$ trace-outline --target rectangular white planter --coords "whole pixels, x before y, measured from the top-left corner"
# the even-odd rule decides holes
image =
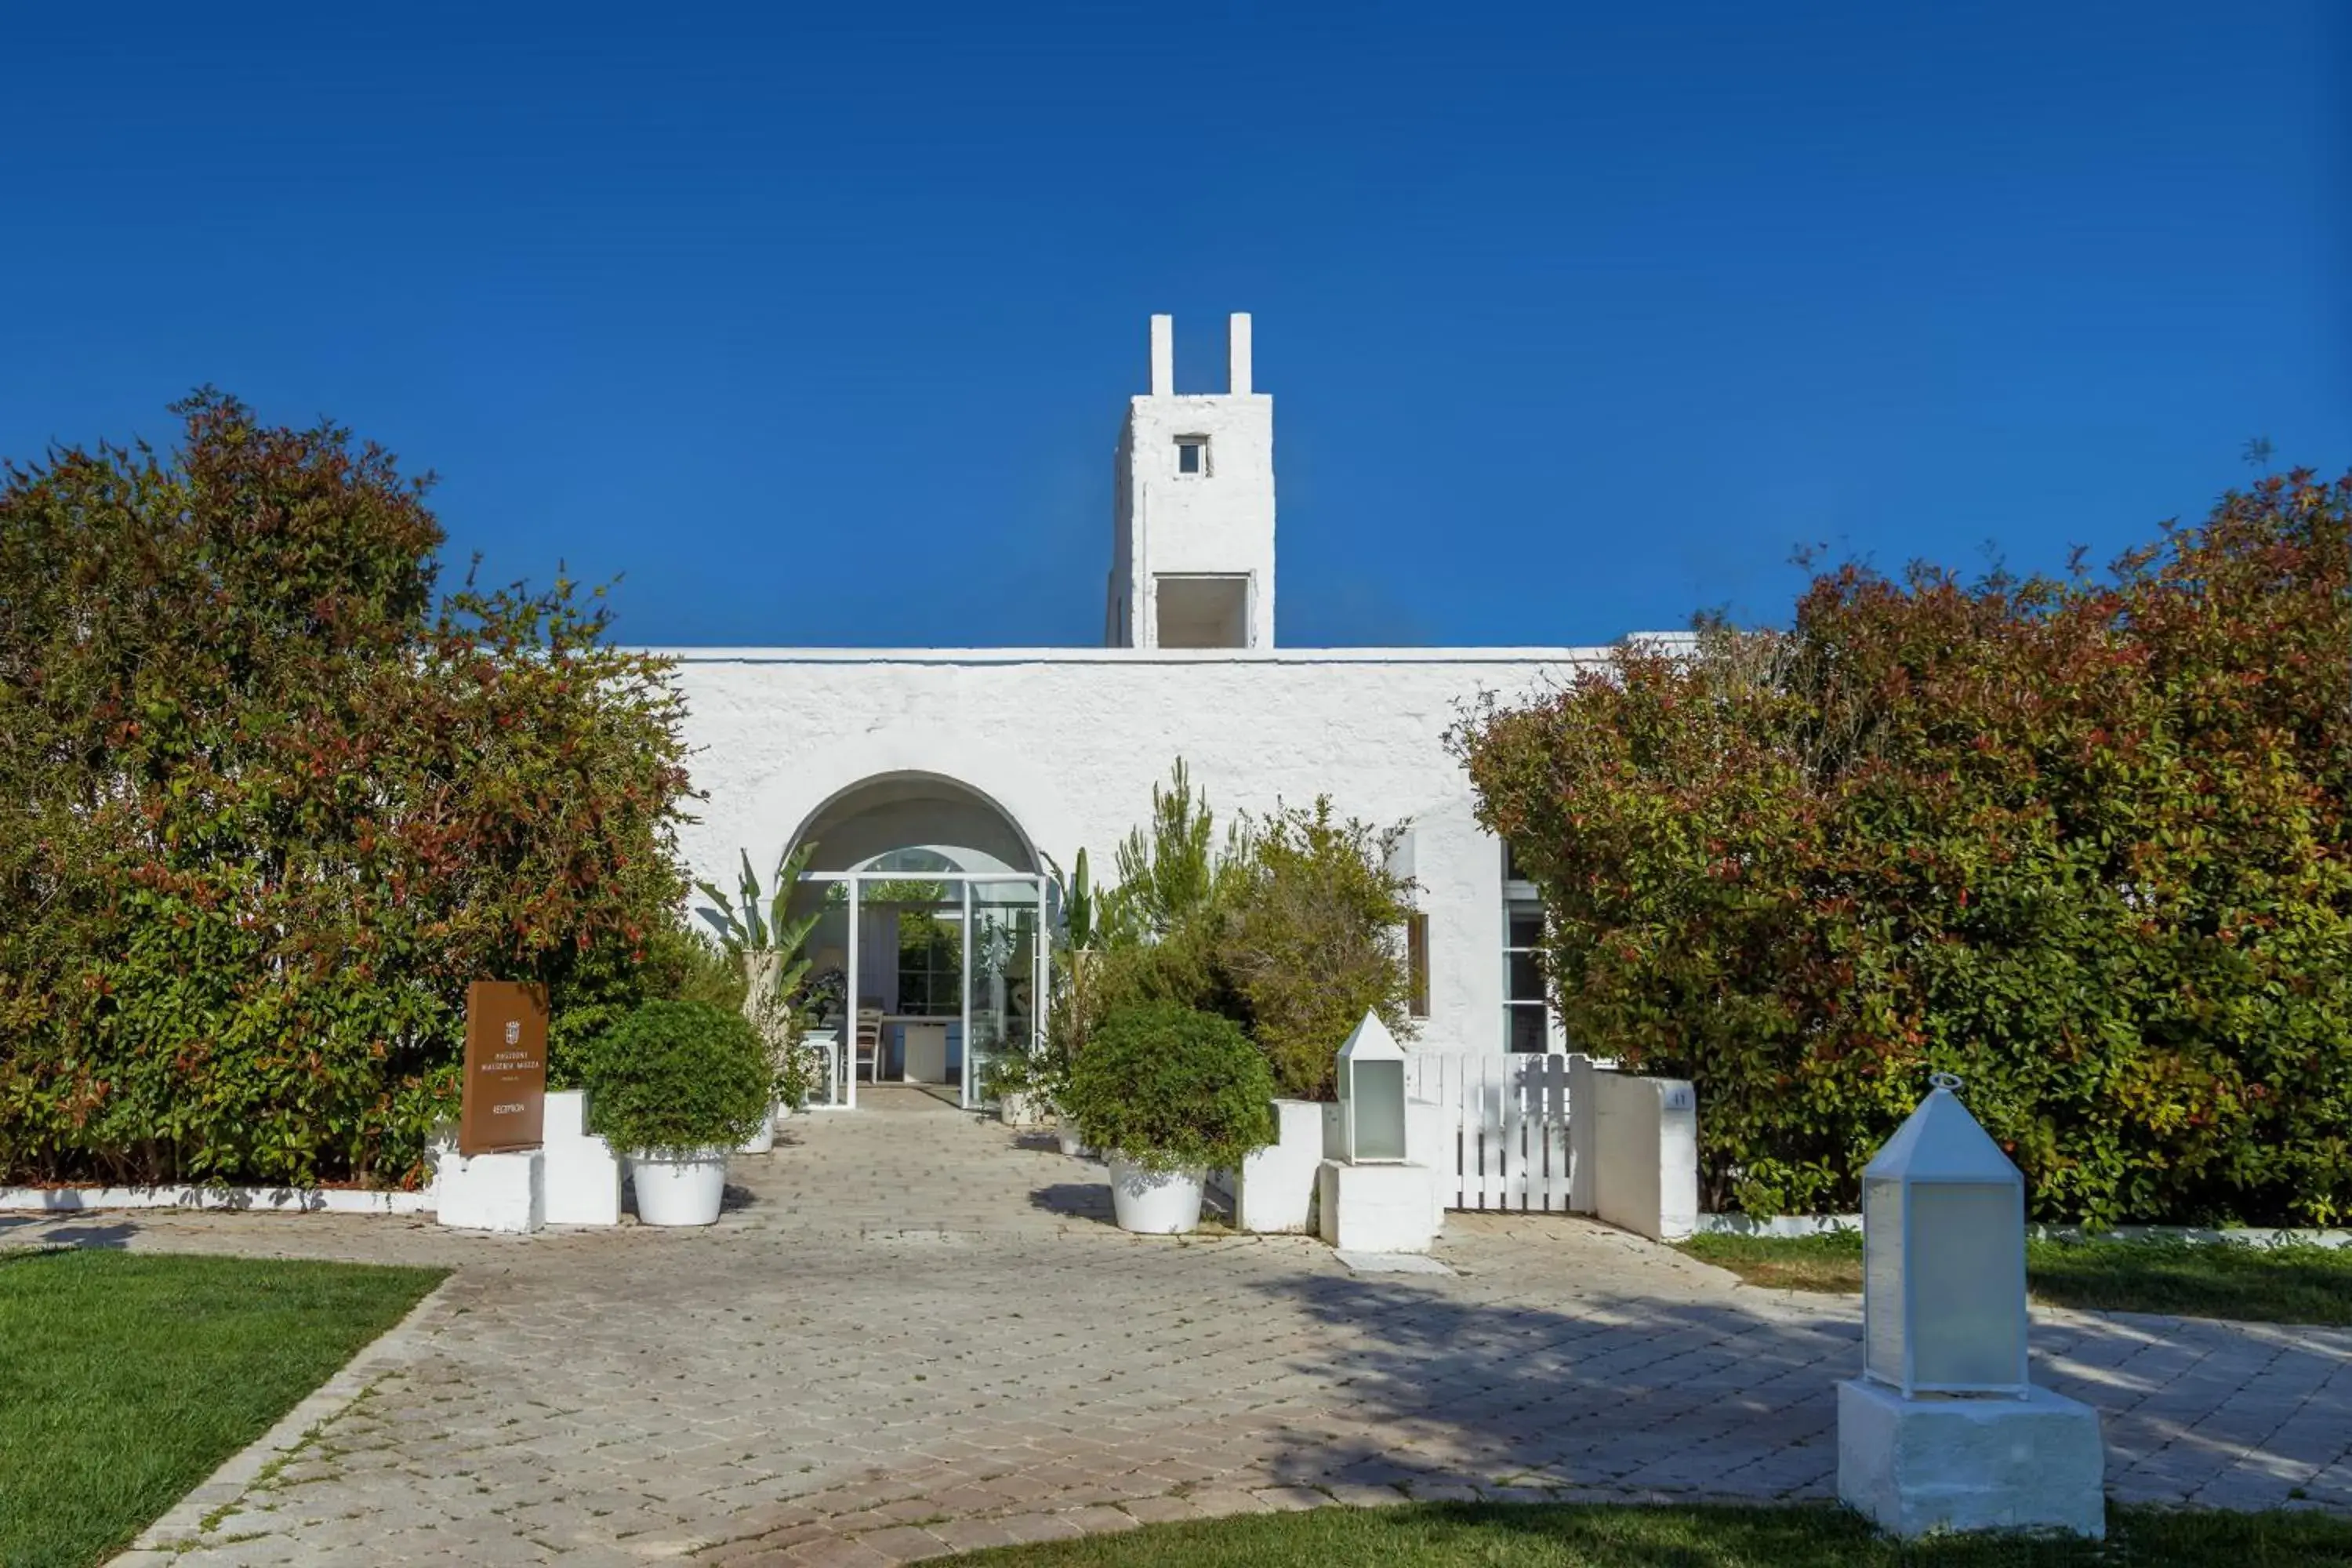
[[[1322,1240],[1342,1252],[1426,1253],[1435,1237],[1430,1188],[1434,1184],[1431,1168],[1415,1163],[1351,1164],[1327,1159],[1318,1167],[1318,1231]]]
[[[467,1156],[457,1153],[453,1142],[436,1145],[435,1157],[438,1219],[445,1226],[505,1233],[529,1233],[540,1229],[546,1220],[545,1161],[541,1149]]]
[[[546,1095],[543,1125],[545,1223],[559,1225],[613,1226],[620,1222],[621,1163],[602,1137],[586,1131],[587,1103],[584,1090],[551,1091]]]
[[[1233,1177],[1234,1224],[1241,1230],[1255,1233],[1303,1233],[1310,1230],[1317,1191],[1317,1173],[1324,1156],[1324,1104],[1316,1101],[1277,1099],[1273,1102],[1277,1135],[1276,1143],[1247,1155]]]
[[[2036,1387],[2027,1398],[1904,1398],[1895,1391],[1859,1378],[1838,1383],[1839,1493],[1841,1500],[1896,1536],[1912,1537],[1937,1531],[2056,1530],[2097,1539],[2104,1536],[2104,1454],[2096,1413],[2087,1405]]]

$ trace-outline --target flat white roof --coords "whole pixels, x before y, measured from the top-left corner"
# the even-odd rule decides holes
[[[1571,647],[1277,647],[1270,649],[1182,649],[1112,647],[878,648],[743,647],[665,647],[636,649],[686,663],[888,663],[960,665],[1055,664],[1220,664],[1224,663],[1326,664],[1329,663],[1531,664],[1591,663],[1607,659],[1613,649],[1609,645]],[[1683,646],[1692,641],[1692,633],[1637,633],[1622,640]]]

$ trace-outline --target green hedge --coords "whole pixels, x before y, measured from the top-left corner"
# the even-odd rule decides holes
[[[1924,1091],[1930,1068],[1960,1073],[1966,1100],[2026,1173],[2035,1215],[2050,1220],[2337,1223],[2352,1213],[2352,611],[2347,606],[2352,478],[2328,485],[2300,472],[2225,498],[2202,526],[2173,529],[2100,578],[1963,581],[1920,566],[1898,582],[1851,566],[1815,580],[1786,634],[1705,626],[1691,658],[1630,649],[1554,700],[1477,713],[1456,732],[1488,826],[1508,838],[1546,897],[1549,981],[1570,1036],[1584,1047],[1697,1083],[1706,1200],[1758,1213],[1851,1207],[1859,1169]]]
[[[1264,1057],[1232,1020],[1172,1003],[1116,1009],[1105,1017],[1072,1066],[1065,1107],[1087,1143],[1150,1170],[1236,1166],[1246,1154],[1275,1141],[1274,1081]]]
[[[731,1150],[758,1130],[772,1101],[772,1071],[764,1042],[742,1014],[701,1002],[656,1000],[643,1004],[595,1042],[587,1053],[584,1074],[593,1131],[604,1136],[616,1152],[687,1152],[716,1147]]]
[[[437,586],[441,528],[389,456],[331,426],[301,431],[261,426],[236,401],[207,392],[187,402],[180,449],[68,448],[0,473],[0,1180],[413,1182],[431,1124],[454,1110],[467,984],[479,978],[543,981],[552,988],[561,1047],[577,1008],[626,1006],[643,992],[642,960],[686,892],[672,841],[687,782],[677,700],[664,662],[607,647],[603,605],[561,580],[549,591]]]

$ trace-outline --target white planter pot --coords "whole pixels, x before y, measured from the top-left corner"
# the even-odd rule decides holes
[[[1086,1157],[1088,1153],[1074,1123],[1065,1117],[1056,1122],[1056,1135],[1060,1152],[1065,1156],[1076,1158]]]
[[[638,1215],[643,1223],[655,1226],[701,1226],[715,1223],[721,1210],[728,1161],[727,1151],[714,1149],[697,1152],[682,1158],[644,1153],[632,1154],[629,1162]]]
[[[772,1107],[753,1134],[738,1147],[737,1152],[747,1154],[765,1154],[773,1149],[776,1118],[776,1110]]]
[[[1187,1234],[1197,1228],[1202,1205],[1204,1172],[1198,1168],[1168,1172],[1148,1172],[1115,1157],[1108,1162],[1116,1221],[1119,1228],[1134,1233],[1160,1235]]]

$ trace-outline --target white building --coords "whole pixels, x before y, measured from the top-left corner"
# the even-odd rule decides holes
[[[1505,847],[1475,825],[1469,781],[1443,742],[1459,704],[1488,690],[1512,698],[1558,682],[1606,656],[1603,648],[1295,649],[1276,643],[1272,398],[1252,387],[1250,318],[1231,318],[1229,391],[1202,396],[1174,394],[1171,319],[1152,318],[1150,392],[1132,398],[1119,438],[1103,647],[962,649],[676,648],[702,808],[683,841],[696,875],[731,888],[743,850],[764,876],[787,847],[809,839],[835,904],[812,943],[818,967],[841,969],[868,1022],[844,1029],[877,1064],[844,1069],[835,1097],[850,1104],[866,1072],[960,1085],[964,1104],[978,1101],[978,1068],[1000,1042],[1035,1026],[1037,931],[1050,913],[1052,873],[1085,847],[1098,880],[1180,756],[1221,819],[1330,795],[1339,815],[1410,826],[1399,857],[1420,885],[1411,945],[1423,1040],[1493,1052],[1555,1047],[1530,953],[1540,921],[1532,889],[1507,879]]]

